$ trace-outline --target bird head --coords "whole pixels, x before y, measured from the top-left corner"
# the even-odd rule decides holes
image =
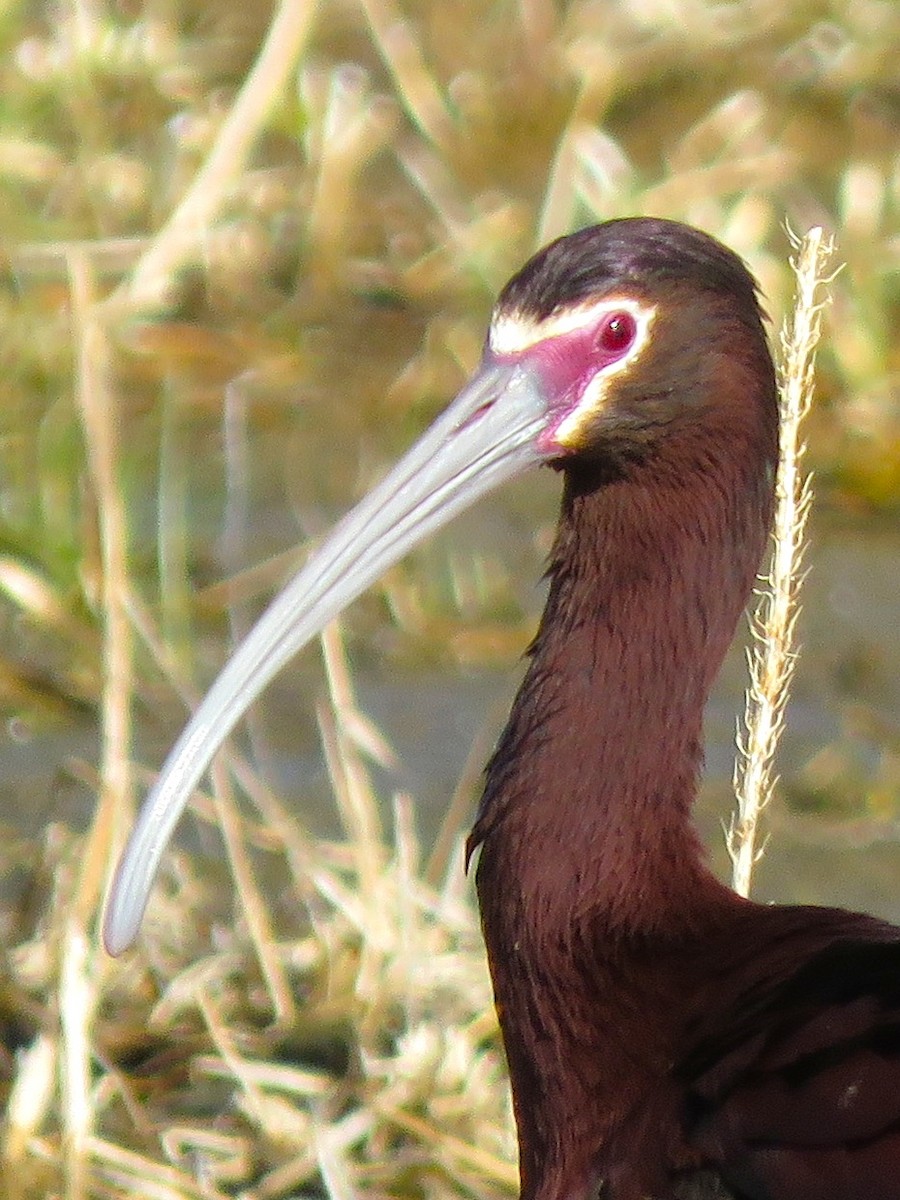
[[[530,466],[544,461],[562,469],[599,460],[620,470],[626,464],[647,463],[682,427],[695,430],[726,396],[734,408],[734,373],[762,376],[761,394],[775,395],[753,279],[736,255],[702,232],[671,221],[637,218],[597,225],[555,241],[532,258],[503,289],[493,313],[481,363],[471,381],[382,482],[346,516],[270,606],[224,668],[173,748],[144,806],[115,873],[106,908],[104,938],[110,953],[121,953],[136,936],[160,858],[190,794],[229,732],[269,681],[294,654],[410,548],[478,498]]]
[[[671,447],[680,428],[691,429],[723,412],[731,400],[763,393],[762,413],[747,415],[771,418],[774,378],[755,281],[737,255],[701,231],[666,219],[637,218],[613,221],[558,239],[538,253],[504,286],[493,312],[484,354],[485,363],[528,365],[545,399],[545,423],[537,439],[537,450],[556,467],[564,470],[578,460],[615,465],[648,459],[662,446]]]

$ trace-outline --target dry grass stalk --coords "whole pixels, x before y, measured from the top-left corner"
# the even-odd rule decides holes
[[[96,955],[96,948],[93,954],[85,930],[76,913],[64,926],[59,987],[59,1008],[62,1046],[61,1069],[61,1115],[64,1121],[63,1150],[65,1161],[65,1193],[67,1200],[80,1200],[89,1195],[88,1172],[88,1143],[94,1127],[95,1116],[91,1082],[93,1025],[99,996],[92,960]]]
[[[9,1096],[3,1123],[3,1136],[0,1145],[0,1158],[15,1179],[16,1171],[28,1157],[30,1144],[52,1108],[58,1068],[57,1057],[58,1044],[56,1038],[47,1033],[37,1036],[29,1047],[18,1055],[16,1074]],[[14,1184],[7,1187],[8,1200],[15,1200],[18,1194]]]
[[[130,739],[133,680],[131,638],[123,601],[127,583],[127,518],[118,479],[118,412],[110,381],[110,351],[105,329],[98,315],[93,267],[88,254],[73,250],[68,261],[73,320],[78,360],[76,384],[100,533],[101,573],[98,599],[103,618],[102,753],[100,772],[100,799],[77,874],[73,904],[61,925],[59,1010],[62,1045],[60,1059],[67,1198],[79,1200],[88,1192],[88,1145],[95,1119],[91,1082],[93,1026],[105,962],[86,933],[106,876],[108,860],[121,841],[125,821],[131,810]]]
[[[106,330],[97,313],[93,267],[86,253],[72,252],[69,263],[73,316],[78,353],[77,394],[88,454],[88,464],[100,535],[101,573],[96,601],[103,616],[103,655],[101,796],[84,857],[77,906],[79,920],[86,923],[99,896],[111,850],[120,844],[131,809],[130,743],[131,739],[131,698],[134,687],[131,634],[124,601],[128,586],[128,520],[118,474],[118,448],[119,412],[110,379],[111,368],[110,351]]]
[[[279,957],[276,937],[269,915],[268,905],[259,889],[243,831],[241,818],[231,789],[227,769],[224,765],[214,764],[211,770],[215,810],[224,841],[229,865],[240,897],[240,910],[246,922],[266,984],[276,1025],[289,1025],[295,1018],[295,1002],[285,971]]]
[[[323,632],[321,641],[329,691],[329,705],[319,705],[319,726],[335,798],[348,839],[358,855],[359,886],[363,900],[374,900],[383,870],[383,835],[377,800],[360,753],[358,740],[353,735],[353,727],[363,720],[357,709],[338,625],[332,622]]]
[[[488,1180],[512,1191],[518,1187],[519,1179],[518,1167],[513,1161],[494,1155],[475,1144],[455,1137],[408,1111],[390,1106],[383,1101],[376,1099],[375,1104],[379,1114],[415,1136],[425,1144],[433,1146],[442,1159],[453,1161],[474,1170],[476,1179],[482,1183]]]
[[[268,33],[206,160],[177,207],[142,255],[133,272],[107,303],[111,309],[123,300],[132,312],[159,304],[172,276],[198,249],[211,226],[230,187],[243,173],[254,142],[263,128],[295,65],[306,41],[317,6],[313,0],[281,0],[269,26]]]
[[[453,130],[453,119],[444,98],[441,86],[429,68],[422,46],[412,25],[403,19],[403,13],[394,0],[363,0],[361,5],[370,29],[372,40],[394,79],[397,94],[412,120],[430,142],[439,147],[446,144]]]
[[[397,123],[396,107],[373,93],[366,71],[345,64],[330,73],[326,82],[321,79],[321,71],[309,71],[301,81],[302,95],[310,112],[316,115],[316,122],[311,121],[306,140],[315,175],[307,225],[310,248],[310,271],[320,285],[340,280],[358,211],[355,201],[360,176],[366,164],[391,142]]]
[[[799,430],[812,402],[815,354],[820,335],[822,302],[817,298],[820,287],[829,281],[825,274],[834,246],[820,228],[812,228],[803,239],[792,263],[798,280],[794,310],[781,334],[780,423],[780,448],[771,564],[751,625],[754,645],[748,656],[750,679],[746,699],[743,732],[738,732],[738,754],[735,767],[737,814],[732,816],[726,839],[733,866],[732,885],[740,895],[749,895],[753,868],[765,849],[757,844],[760,815],[771,800],[775,783],[773,765],[796,659],[795,630],[799,610],[798,594],[803,578],[804,533],[812,496],[809,476],[803,473],[802,462],[805,449]]]
[[[163,1162],[134,1152],[111,1141],[93,1138],[90,1147],[94,1163],[94,1174],[98,1184],[96,1195],[106,1197],[140,1197],[144,1200],[209,1200],[210,1192],[204,1181],[194,1179],[190,1173],[176,1169]],[[100,1187],[101,1183],[108,1183],[109,1187]]]

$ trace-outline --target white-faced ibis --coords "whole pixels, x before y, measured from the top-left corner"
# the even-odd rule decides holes
[[[628,219],[589,228],[546,246],[505,286],[494,311],[481,365],[473,380],[380,486],[347,517],[277,600],[228,664],[172,752],[120,863],[106,914],[106,945],[118,954],[136,934],[160,855],[192,789],[236,720],[285,661],[415,542],[479,496],[532,463],[547,462],[565,475],[562,510],[549,568],[549,595],[523,684],[492,759],[468,852],[480,848],[476,885],[515,1103],[525,1200],[667,1200],[674,1197],[729,1196],[752,1200],[900,1200],[900,929],[871,917],[823,907],[770,907],[740,899],[709,872],[690,817],[702,756],[703,705],[754,583],[768,537],[777,453],[776,383],[753,278],[734,254],[700,231],[661,219]]]

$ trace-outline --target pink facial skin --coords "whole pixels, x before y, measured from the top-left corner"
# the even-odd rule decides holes
[[[537,440],[538,449],[549,457],[563,456],[571,452],[573,448],[557,441],[557,432],[566,419],[579,407],[587,387],[596,376],[624,358],[631,350],[637,337],[638,325],[633,314],[624,309],[605,312],[593,323],[582,328],[537,342],[521,351],[508,354],[496,354],[488,348],[485,352],[485,362],[510,365],[525,360],[539,375],[547,402],[548,424]]]

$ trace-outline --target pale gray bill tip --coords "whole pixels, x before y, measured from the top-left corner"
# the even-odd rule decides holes
[[[161,858],[189,798],[212,758],[244,712],[286,662],[409,549],[477,499],[546,456],[537,446],[537,438],[546,423],[547,408],[538,376],[527,364],[503,365],[486,361],[473,379],[379,485],[343,519],[300,572],[283,589],[223,669],[174,746],[142,808],[114,874],[107,899],[102,938],[109,953],[115,956],[129,947],[137,935]]]

